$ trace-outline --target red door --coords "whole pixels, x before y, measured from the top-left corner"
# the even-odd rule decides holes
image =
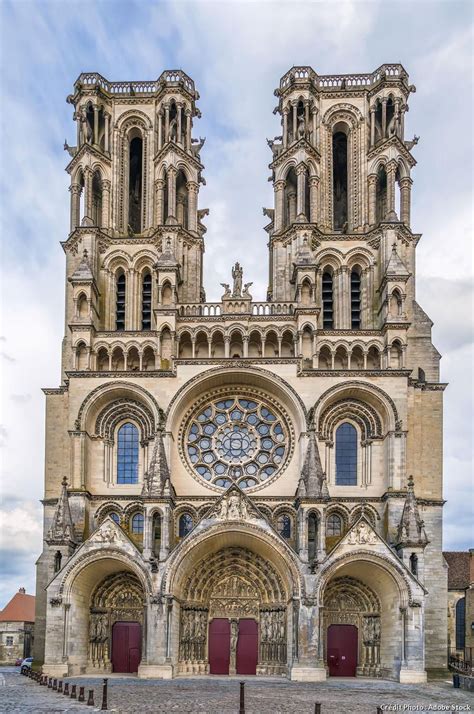
[[[258,627],[257,622],[253,619],[241,619],[239,622],[239,633],[236,654],[236,670],[237,674],[255,675],[256,671],[258,655]]]
[[[111,657],[113,672],[130,673],[136,673],[141,660],[141,625],[136,622],[116,622],[113,627],[112,632],[112,657]]]
[[[214,618],[209,625],[209,661],[211,674],[229,674],[230,654],[230,620],[222,618]]]
[[[357,627],[350,625],[332,625],[328,627],[327,640],[327,656],[330,676],[334,676],[355,677],[357,664],[358,642],[358,632]]]

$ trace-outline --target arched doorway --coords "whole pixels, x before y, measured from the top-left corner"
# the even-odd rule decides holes
[[[136,575],[126,571],[121,571],[105,577],[92,593],[90,604],[89,631],[89,662],[93,668],[108,671],[130,673],[137,672],[141,660],[142,642],[142,632],[144,616],[144,600],[143,589]]]
[[[289,597],[281,579],[268,560],[245,547],[224,547],[196,562],[183,590],[180,623],[179,654],[179,671],[183,673],[240,674],[285,674],[287,670],[287,612]]]
[[[326,662],[330,676],[353,676],[357,674],[367,676],[380,676],[380,640],[381,634],[380,619],[381,607],[379,598],[373,589],[355,577],[341,576],[331,579],[324,592],[323,626],[326,642]]]

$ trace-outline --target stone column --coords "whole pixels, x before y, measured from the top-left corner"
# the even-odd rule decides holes
[[[70,230],[71,232],[80,225],[80,202],[81,188],[80,184],[74,183],[68,188],[71,194],[70,211]]]
[[[107,179],[102,180],[102,228],[109,228],[110,224],[110,200],[111,182]]]
[[[279,231],[283,228],[284,212],[284,191],[286,183],[283,179],[275,182],[274,186],[275,200],[275,210],[274,225],[275,233]]]
[[[161,149],[163,145],[163,112],[160,110],[157,115],[158,127],[158,150],[162,150]]]
[[[374,225],[376,221],[376,188],[377,178],[376,174],[370,174],[368,177],[368,222],[370,226]]]
[[[155,182],[155,226],[163,225],[164,221],[164,195],[165,181],[162,179],[157,179]]]
[[[317,607],[312,598],[300,603],[298,623],[298,656],[291,669],[291,680],[296,681],[324,681],[326,678],[326,670],[321,664],[319,657],[319,628],[320,614]]]
[[[308,138],[309,134],[309,100],[304,100],[305,121],[305,138]]]
[[[375,141],[375,118],[376,108],[377,107],[373,106],[370,109],[370,148],[374,147]]]
[[[185,147],[187,151],[191,151],[191,110],[187,109],[185,112],[186,120],[186,136]]]
[[[312,114],[312,145],[317,148],[317,125],[318,111],[316,107],[313,107]]]
[[[410,177],[405,177],[400,180],[400,189],[401,193],[400,200],[400,220],[408,227],[410,227],[411,201],[411,187],[413,182]]]
[[[84,202],[85,210],[85,214],[88,218],[92,219],[92,178],[93,176],[92,171],[88,166],[84,170],[85,198]]]
[[[168,191],[168,213],[167,220],[171,217],[176,219],[176,181],[177,171],[174,166],[170,166],[167,171]]]
[[[197,202],[199,187],[197,183],[193,182],[187,182],[188,196],[188,229],[190,232],[197,233]]]
[[[182,143],[182,104],[178,102],[177,107],[177,143],[181,145]]]
[[[291,224],[295,221],[297,212],[297,193],[293,191],[290,192],[292,193],[288,193],[288,220],[289,224]]]
[[[298,219],[302,218],[306,221],[305,208],[305,192],[306,166],[303,164],[299,164],[296,170],[297,178],[297,206],[296,210]]]
[[[165,145],[168,142],[169,138],[169,124],[170,110],[170,106],[169,104],[165,104],[165,130],[164,141]]]
[[[405,113],[407,109],[407,105],[403,105],[401,106],[400,127],[400,138],[403,142],[404,138],[404,127]]]
[[[283,132],[282,141],[283,147],[285,150],[288,144],[288,116],[289,110],[288,106],[283,109]]]
[[[382,98],[381,103],[382,101],[382,139],[383,141],[386,137],[386,115],[387,103],[388,99],[386,98]]]
[[[296,142],[297,132],[297,102],[293,102],[292,104],[293,116],[293,122],[292,143]]]
[[[396,163],[394,161],[390,161],[386,166],[387,176],[387,216],[389,219],[394,218],[395,212],[395,179],[397,167]]]
[[[104,114],[105,124],[104,146],[105,153],[109,153],[110,149],[109,143],[110,137],[109,139],[110,128],[109,124],[110,120],[110,115],[107,113]]]
[[[248,358],[248,349],[249,337],[248,335],[244,335],[242,338],[243,342],[243,356],[244,358]]]
[[[99,107],[95,105],[93,108],[94,116],[94,133],[93,142],[95,146],[97,146],[99,141]]]
[[[230,354],[230,336],[226,335],[225,334],[224,338],[225,356],[224,354],[225,358],[229,358]]]
[[[309,177],[310,193],[310,222],[316,224],[318,221],[317,211],[318,209],[318,199],[317,201],[319,184],[320,179],[316,176]]]

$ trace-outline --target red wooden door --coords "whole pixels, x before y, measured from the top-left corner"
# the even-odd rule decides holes
[[[141,659],[141,625],[136,622],[118,622],[114,624],[112,632],[112,657],[111,657],[113,672],[130,673],[137,672]]]
[[[257,622],[253,619],[241,619],[239,622],[239,633],[236,654],[236,670],[237,674],[255,675],[256,671],[258,656],[258,627]]]
[[[214,618],[209,625],[209,662],[211,674],[229,674],[230,654],[230,620],[222,618]]]
[[[350,625],[332,625],[328,627],[327,640],[327,656],[330,676],[336,676],[355,677],[357,664],[358,642],[358,632],[357,627]]]

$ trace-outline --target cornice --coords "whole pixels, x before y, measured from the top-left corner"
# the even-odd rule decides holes
[[[408,382],[409,386],[422,391],[439,391],[444,392],[449,385],[449,383],[424,382],[421,382],[415,379],[410,378]]]
[[[314,369],[303,369],[298,372],[297,377],[333,377],[337,376],[344,377],[401,377],[406,378],[411,374],[411,370],[393,370],[389,369],[371,370],[340,370],[336,369],[332,370],[321,370],[316,368]]]
[[[62,385],[62,386],[55,388],[42,388],[43,393],[46,395],[62,395],[68,392],[68,385]]]
[[[117,370],[115,371],[66,371],[66,375],[70,378],[104,378],[111,377],[115,379],[119,377],[134,378],[171,378],[176,377],[176,373],[171,370],[155,370],[143,371]]]
[[[176,359],[175,361],[176,365],[206,365],[219,366],[240,367],[256,364],[260,365],[265,364],[297,364],[299,360],[298,358],[263,358],[259,357],[237,358],[230,358],[213,358],[191,359]]]

